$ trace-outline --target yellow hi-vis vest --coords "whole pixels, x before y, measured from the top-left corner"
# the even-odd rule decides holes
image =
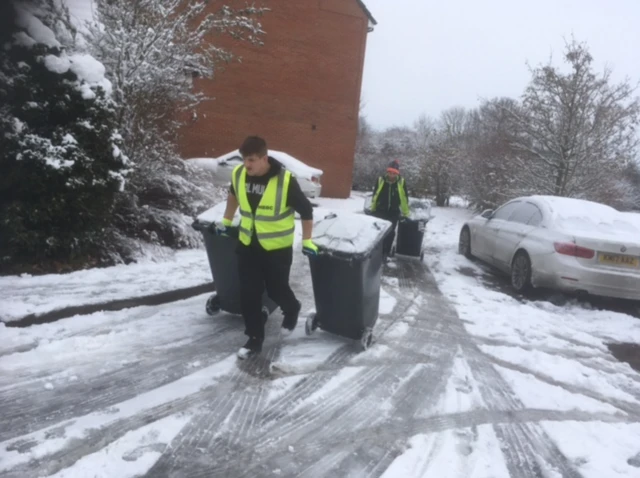
[[[405,216],[409,216],[410,212],[408,204],[408,199],[405,194],[404,185],[405,180],[401,176],[395,183],[398,189],[398,193],[400,201],[400,207],[401,213]],[[378,177],[378,185],[376,190],[372,198],[370,209],[374,213],[377,207],[377,202],[385,182],[385,179],[382,177]],[[394,185],[393,183],[389,183],[389,194],[391,193],[391,189]]]
[[[259,242],[264,249],[269,251],[293,246],[295,225],[294,220],[294,210],[286,205],[290,180],[292,176],[291,172],[282,168],[279,174],[270,178],[254,215],[249,202],[246,187],[246,170],[242,164],[233,169],[232,178],[232,183],[239,205],[241,219],[239,229],[239,241],[246,246],[250,245],[254,228]]]

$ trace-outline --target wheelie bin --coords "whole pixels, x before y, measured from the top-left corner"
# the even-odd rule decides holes
[[[208,259],[216,291],[208,299],[205,307],[207,314],[214,315],[222,310],[231,314],[241,315],[240,281],[238,271],[238,267],[236,249],[238,241],[238,233],[237,224],[239,220],[239,215],[234,220],[235,227],[227,228],[227,236],[217,234],[215,224],[217,220],[222,218],[226,203],[221,203],[198,216],[192,225],[193,228],[201,232],[203,236]],[[263,297],[263,306],[262,311],[265,322],[277,306],[268,296],[265,290]]]
[[[410,209],[410,213],[409,217],[399,221],[397,228],[397,234],[393,253],[406,256],[419,257],[421,261],[424,257],[424,252],[423,245],[424,235],[428,221],[432,218],[431,213],[431,203],[427,200],[422,200],[415,198],[410,198],[409,205]]]
[[[378,317],[380,296],[380,284],[382,269],[382,242],[392,223],[388,221],[360,214],[341,212],[326,215],[323,219],[314,221],[314,241],[319,248],[319,255],[309,259],[316,311],[306,319],[305,330],[310,336],[317,328],[341,336],[359,341],[365,350],[371,344],[373,336],[372,332]]]
[[[397,235],[396,240],[395,253],[399,255],[418,257],[422,260],[424,256],[424,252],[422,247],[426,225],[426,220],[414,220],[410,218],[405,218],[407,219],[400,220],[397,227]]]

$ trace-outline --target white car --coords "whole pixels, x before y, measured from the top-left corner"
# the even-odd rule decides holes
[[[570,292],[593,295],[636,300],[640,299],[640,229],[623,213],[602,204],[582,200],[551,196],[530,196],[513,199],[496,210],[488,210],[466,222],[461,229],[459,240],[459,252],[468,257],[476,257],[510,274],[512,287],[518,292],[524,292],[531,287],[545,287]]]
[[[286,153],[270,149],[268,154],[279,162],[296,177],[304,194],[310,198],[315,198],[321,195],[321,178],[323,174],[322,170],[309,166],[301,161]],[[242,158],[238,150],[236,150],[216,158],[193,158],[186,160],[191,164],[211,170],[214,174],[215,181],[218,185],[223,186],[230,184],[232,171],[238,165],[242,163]]]

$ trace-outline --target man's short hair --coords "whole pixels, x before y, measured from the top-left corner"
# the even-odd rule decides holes
[[[243,142],[239,149],[240,154],[244,157],[246,157],[254,154],[260,157],[267,155],[267,146],[266,141],[262,138],[258,136],[249,136]]]

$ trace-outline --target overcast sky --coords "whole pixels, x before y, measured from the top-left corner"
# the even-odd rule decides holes
[[[530,78],[526,62],[534,66],[547,62],[552,54],[554,63],[560,65],[565,37],[588,43],[597,71],[607,66],[611,67],[616,81],[629,77],[634,84],[640,82],[640,0],[363,0],[379,24],[368,35],[362,94],[365,116],[376,129],[411,124],[423,113],[435,117],[451,106],[477,107],[481,99],[499,96],[520,97]]]

